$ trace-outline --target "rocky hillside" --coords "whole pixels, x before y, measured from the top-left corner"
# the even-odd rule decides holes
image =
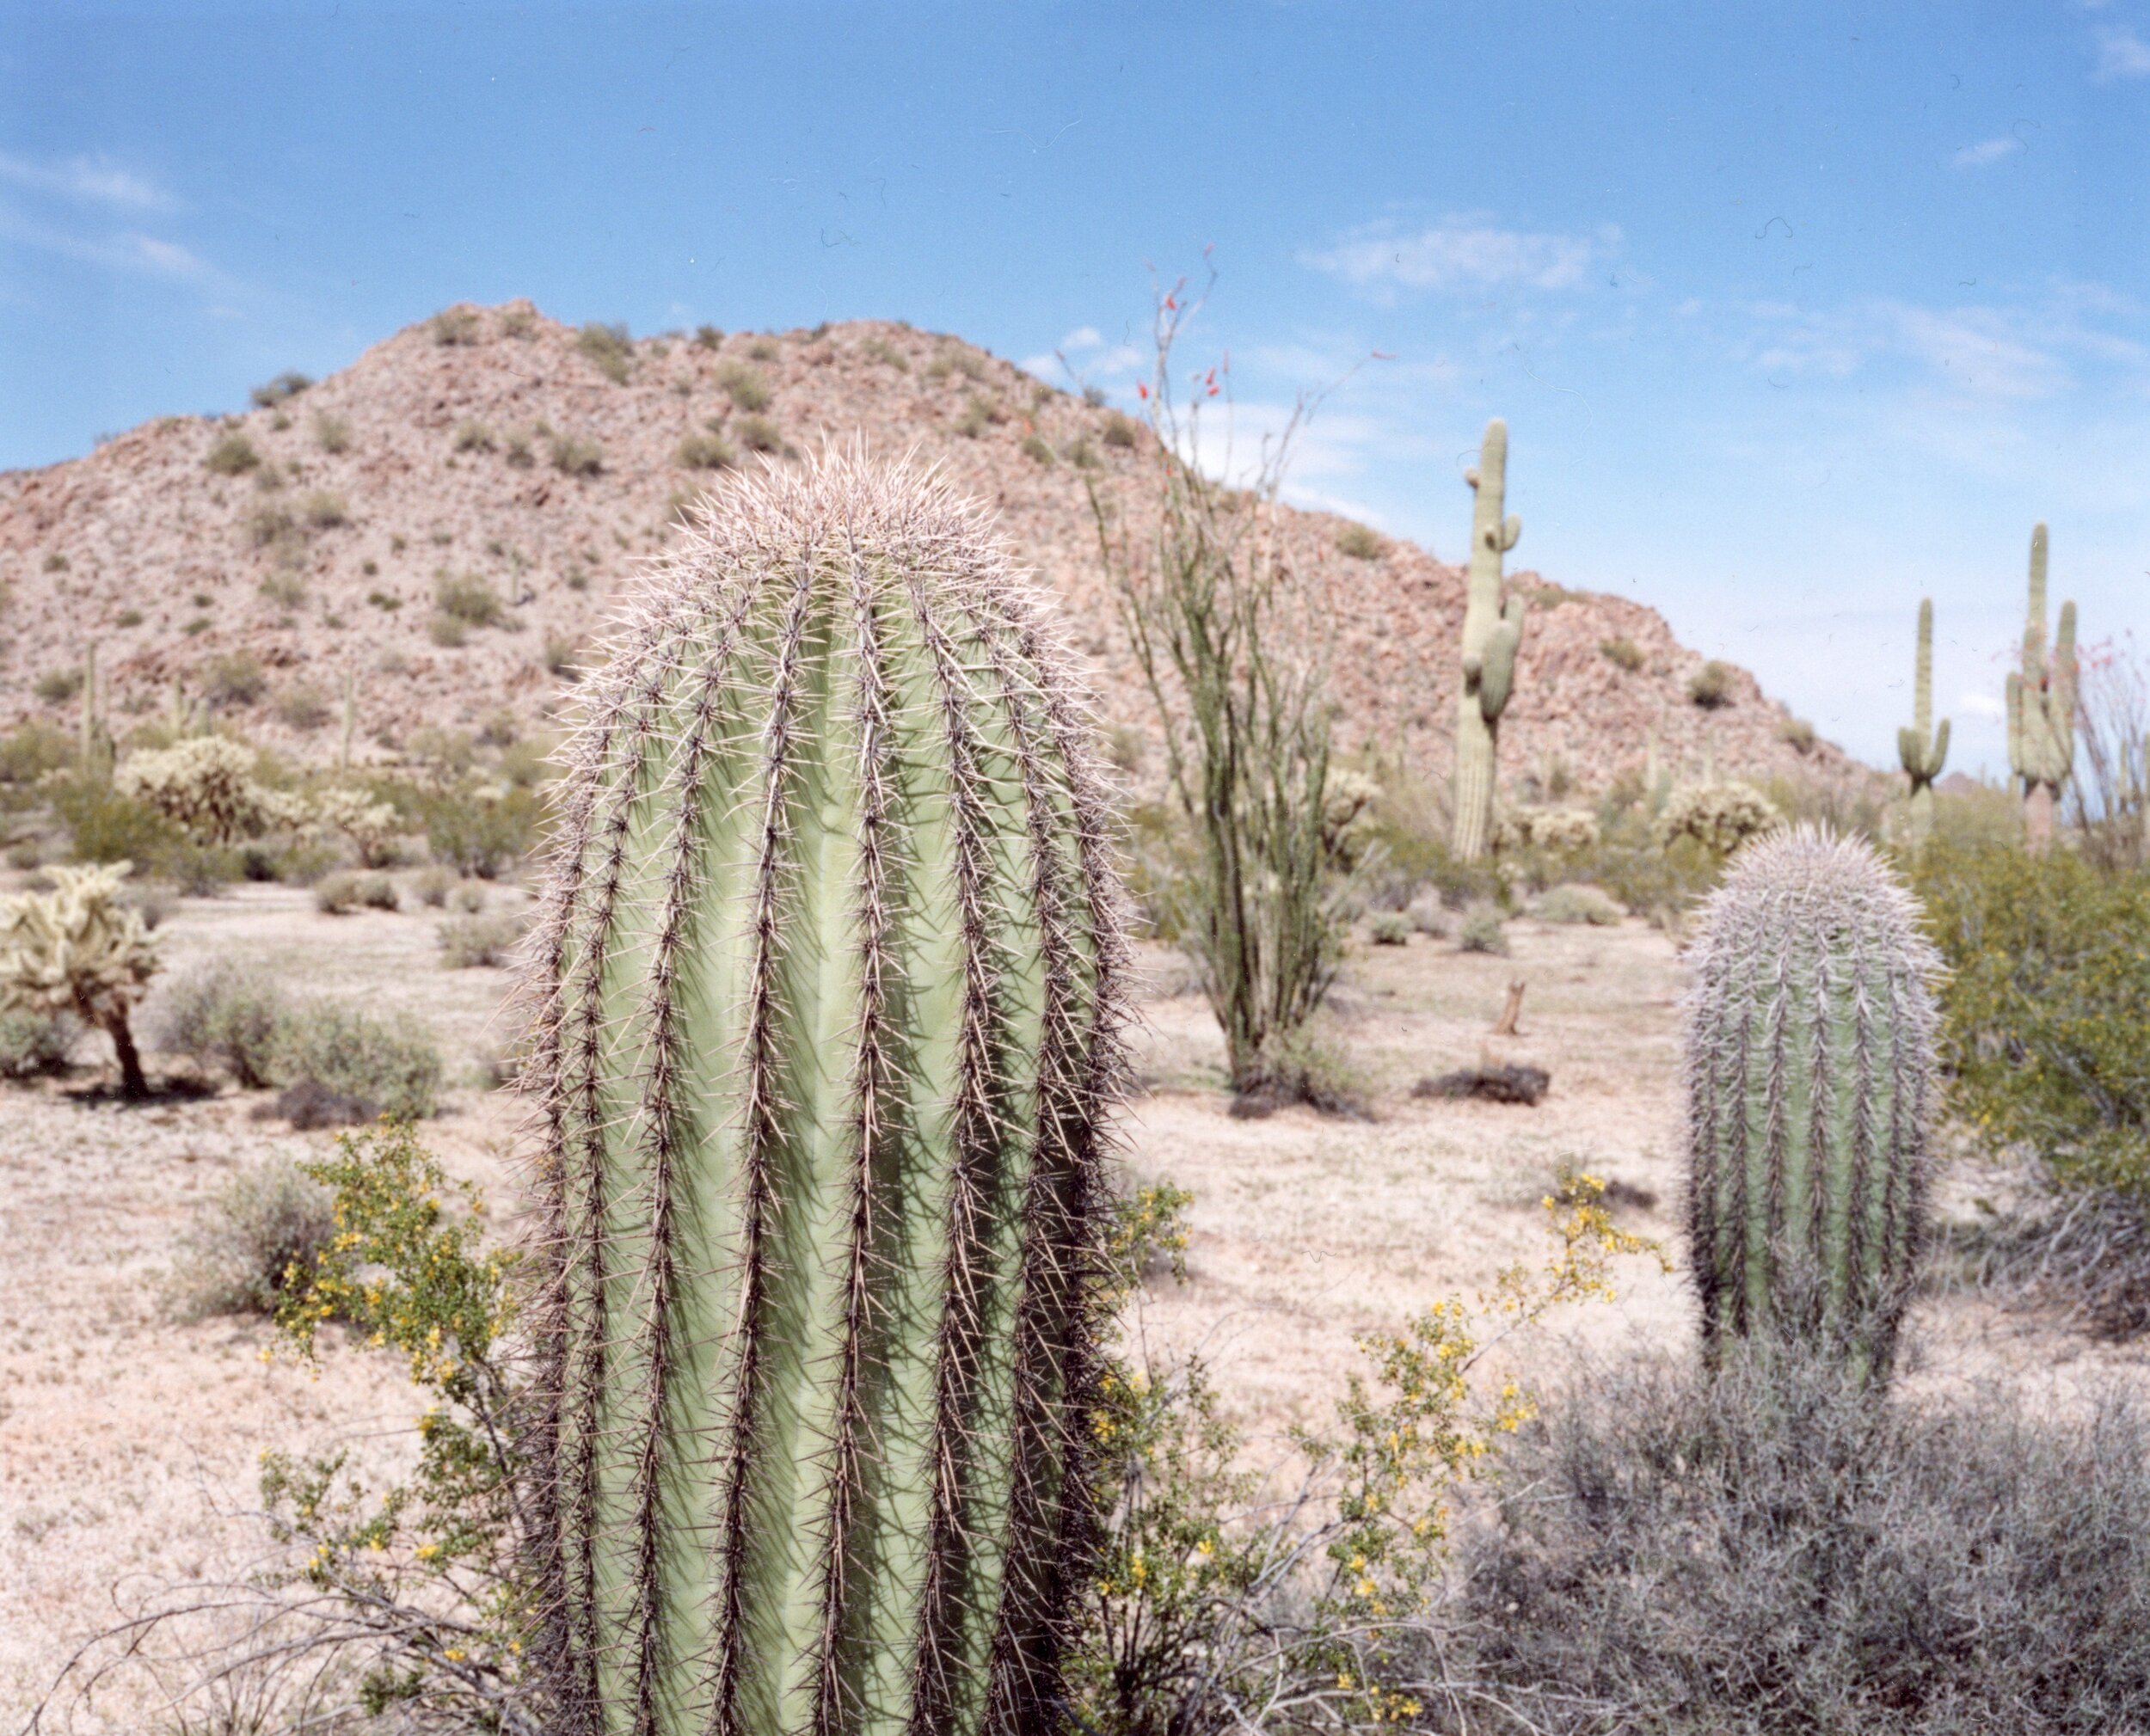
[[[456,310],[393,335],[337,375],[230,418],[165,417],[107,442],[85,458],[0,476],[0,725],[77,715],[69,683],[93,639],[114,733],[198,701],[236,716],[250,737],[321,755],[334,751],[346,681],[355,693],[362,754],[385,758],[423,726],[495,733],[534,725],[553,709],[636,563],[664,549],[679,506],[759,448],[782,455],[829,434],[937,460],[998,512],[1005,534],[1064,611],[1127,753],[1147,731],[1148,711],[1101,574],[1085,482],[1093,478],[1140,512],[1154,459],[1146,433],[960,341],[874,321],[791,333],[623,340],[562,327],[522,304]],[[1526,570],[1514,580],[1534,598],[1502,744],[1506,776],[1546,778],[1562,764],[1586,788],[1639,764],[1654,729],[1668,763],[1778,771],[1846,770],[1834,746],[1795,741],[1786,713],[1736,668],[1712,709],[1687,696],[1702,658],[1678,643],[1656,611],[1618,598],[1561,588]],[[1409,543],[1338,545],[1346,523],[1320,513],[1286,512],[1280,533],[1339,634],[1333,675],[1346,746],[1401,750],[1429,776],[1444,774],[1450,750],[1463,574]],[[1459,482],[1453,502],[1460,541],[1470,506]]]

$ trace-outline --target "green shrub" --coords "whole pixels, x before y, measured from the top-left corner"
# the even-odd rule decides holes
[[[0,1079],[20,1080],[63,1071],[80,1027],[71,1015],[26,1009],[0,1009]]]
[[[317,688],[309,684],[300,684],[285,690],[275,702],[273,711],[279,721],[295,731],[309,733],[322,727],[330,717],[330,704],[326,696]]]
[[[427,906],[439,908],[445,906],[450,893],[458,882],[454,871],[437,862],[424,868],[415,879],[413,886],[421,904]]]
[[[428,622],[428,636],[433,643],[444,648],[458,648],[467,642],[468,628],[461,619],[451,615],[436,612]]]
[[[730,467],[736,463],[736,455],[731,445],[717,432],[691,433],[682,440],[675,453],[675,462],[684,469],[719,469]]]
[[[504,450],[505,461],[512,467],[521,469],[530,468],[535,462],[530,437],[521,433],[511,433],[506,439]]]
[[[322,451],[330,454],[340,454],[347,450],[352,442],[352,428],[347,420],[324,414],[318,414],[312,419],[311,428],[316,443]]]
[[[188,854],[187,834],[180,826],[144,802],[114,789],[103,779],[71,780],[52,788],[53,808],[69,829],[71,853],[77,862],[132,862],[145,874],[163,874],[185,879],[178,866]],[[234,877],[224,873],[218,880]]]
[[[2040,857],[2003,847],[1955,847],[1936,841],[1912,865],[1913,885],[1926,903],[1931,931],[1950,970],[1939,991],[1944,1021],[1944,1055],[1956,1107],[1967,1125],[1993,1145],[2027,1144],[2065,1186],[2118,1188],[2150,1202],[2150,873],[2106,875],[2064,851]]]
[[[428,329],[434,343],[442,347],[474,346],[480,339],[480,324],[477,311],[466,306],[456,306],[439,312],[428,322]]]
[[[1617,925],[1621,919],[1621,907],[1599,888],[1586,884],[1572,883],[1555,886],[1539,899],[1533,912],[1543,921],[1557,923],[1600,926]]]
[[[311,1081],[398,1119],[422,1119],[433,1113],[443,1066],[432,1034],[408,1017],[384,1020],[325,997],[294,1004],[278,1022],[274,1064],[277,1083]]]
[[[727,362],[717,371],[717,383],[735,407],[743,411],[758,412],[766,409],[771,401],[771,395],[766,381],[758,371],[737,362]]]
[[[721,348],[724,334],[721,328],[710,324],[703,323],[697,327],[693,340],[697,347],[711,350]]]
[[[476,574],[452,574],[443,572],[437,576],[434,589],[434,604],[440,614],[470,627],[485,628],[499,625],[505,615],[506,606],[501,596],[487,580]]]
[[[74,733],[34,721],[24,723],[0,739],[0,785],[22,787],[37,784],[47,773],[64,770],[74,764],[78,746]]]
[[[1687,694],[1691,702],[1704,709],[1720,709],[1732,704],[1733,674],[1729,667],[1720,661],[1712,659],[1705,662],[1691,678],[1687,685]]]
[[[1336,545],[1339,552],[1350,558],[1360,560],[1377,560],[1384,555],[1386,546],[1382,538],[1368,526],[1356,523],[1348,523],[1337,532]]]
[[[543,801],[530,790],[512,788],[501,794],[478,794],[464,788],[428,796],[422,805],[422,822],[434,861],[485,879],[493,879],[529,853],[538,841],[543,813]]]
[[[121,629],[127,629],[141,625],[144,618],[141,610],[132,608],[127,608],[120,610],[115,619],[115,625]]]
[[[507,963],[522,936],[524,923],[513,915],[501,914],[490,917],[475,916],[452,917],[437,926],[437,939],[445,967],[453,969],[499,966]]]
[[[554,435],[549,442],[550,459],[555,469],[563,475],[580,477],[593,476],[601,473],[604,466],[602,448],[594,439]]]
[[[488,903],[488,893],[483,882],[476,880],[463,880],[454,883],[443,902],[448,906],[465,914],[474,915],[482,911]]]
[[[1510,950],[1502,916],[1498,909],[1490,905],[1480,905],[1467,911],[1459,932],[1459,949],[1465,952],[1507,957]]]
[[[183,1237],[181,1258],[173,1275],[173,1297],[181,1318],[255,1314],[273,1316],[291,1285],[303,1284],[338,1231],[330,1193],[286,1160],[271,1160],[232,1175]]]
[[[904,355],[885,339],[875,337],[868,340],[862,347],[862,352],[868,359],[900,372],[907,372],[909,365]]]
[[[1397,911],[1381,911],[1374,913],[1368,922],[1368,939],[1376,946],[1401,947],[1407,945],[1413,929],[1413,923],[1404,912]]]
[[[452,436],[452,447],[456,452],[489,451],[494,449],[495,442],[494,433],[488,425],[479,420],[467,420],[457,425]]]
[[[212,707],[227,709],[249,707],[258,702],[267,691],[267,678],[259,659],[249,651],[236,650],[212,658],[203,668],[201,678],[204,696]]]
[[[310,388],[313,382],[310,377],[296,371],[287,371],[267,383],[251,389],[250,402],[257,408],[268,408],[279,406]]]
[[[624,324],[607,324],[593,322],[584,324],[578,334],[575,347],[608,378],[616,383],[624,383],[630,376],[634,359],[633,344]]]
[[[82,690],[84,679],[83,671],[78,667],[71,666],[48,672],[37,678],[33,690],[39,699],[47,704],[62,704],[74,698]]]
[[[1776,732],[1778,739],[1791,746],[1800,754],[1804,755],[1811,751],[1817,739],[1815,728],[1809,721],[1796,717],[1786,717],[1779,721]]]
[[[204,460],[205,467],[213,474],[230,476],[243,474],[256,468],[261,462],[259,453],[244,434],[233,431],[225,433],[212,445]]]
[[[298,574],[288,572],[277,572],[265,578],[258,587],[260,594],[266,599],[287,610],[295,610],[304,603],[308,593],[304,580]]]
[[[1033,433],[1025,437],[1020,446],[1023,454],[1042,467],[1051,467],[1056,460],[1049,445],[1039,435]]]
[[[1109,447],[1125,450],[1132,449],[1136,445],[1140,425],[1132,419],[1119,412],[1114,412],[1107,417],[1102,436],[1104,444]]]
[[[1640,671],[1645,660],[1645,654],[1632,640],[1624,635],[1600,640],[1599,647],[1602,655],[1625,672],[1631,673]]]
[[[749,414],[741,416],[733,426],[741,445],[751,451],[774,452],[782,449],[781,434],[775,423],[765,416]]]

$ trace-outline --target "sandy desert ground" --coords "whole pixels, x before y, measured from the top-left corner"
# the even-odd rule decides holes
[[[1189,1283],[1153,1285],[1127,1325],[1159,1357],[1200,1352],[1257,1449],[1293,1422],[1319,1422],[1355,1359],[1353,1334],[1396,1322],[1439,1297],[1474,1294],[1504,1266],[1550,1250],[1539,1199],[1566,1160],[1656,1196],[1619,1214],[1677,1255],[1675,1140],[1678,959],[1671,941],[1643,924],[1557,928],[1526,917],[1510,924],[1511,959],[1465,955],[1443,939],[1360,951],[1335,1002],[1333,1029],[1373,1088],[1372,1120],[1332,1120],[1297,1107],[1253,1121],[1227,1116],[1215,1027],[1175,957],[1146,950],[1140,1094],[1121,1122],[1131,1173],[1193,1190]],[[77,1643],[158,1586],[223,1573],[258,1557],[264,1538],[250,1511],[259,1453],[342,1441],[386,1463],[408,1449],[414,1397],[395,1359],[340,1346],[318,1376],[259,1356],[269,1334],[258,1320],[175,1318],[168,1279],[187,1224],[242,1167],[324,1147],[331,1138],[250,1118],[255,1098],[233,1093],[129,1110],[84,1099],[84,1071],[54,1085],[0,1090],[0,1730],[15,1728]],[[302,889],[252,886],[175,906],[161,931],[174,973],[214,954],[260,960],[292,985],[415,1010],[439,1033],[454,1089],[425,1135],[451,1170],[482,1186],[512,1234],[517,1103],[478,1084],[478,1064],[511,1037],[500,1015],[506,972],[439,967],[431,911],[322,917]],[[2066,1395],[2108,1378],[2150,1386],[2150,1357],[1961,1293],[1935,1293],[1919,1310],[1911,1385],[2000,1377]],[[1572,1310],[1504,1348],[1520,1368],[1557,1371],[1569,1343],[1603,1352],[1684,1343],[1692,1330],[1682,1279],[1640,1257],[1622,1261],[1618,1299]],[[1495,1055],[1548,1067],[1552,1092],[1536,1109],[1414,1100],[1414,1080],[1478,1058],[1508,980],[1527,981],[1520,1038],[1492,1042]],[[137,1690],[75,1715],[73,1729],[159,1729]],[[1961,1201],[1981,1178],[1955,1175],[1944,1196]]]

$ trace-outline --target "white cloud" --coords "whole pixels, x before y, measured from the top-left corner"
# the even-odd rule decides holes
[[[2150,46],[2131,29],[2122,26],[2104,27],[2097,33],[2098,57],[2093,76],[2100,83],[2150,77]]]
[[[1755,304],[1749,310],[1764,328],[1751,358],[1757,369],[1781,383],[1791,377],[1846,379],[1878,359],[1918,364],[1936,383],[1971,398],[2018,400],[2050,398],[2070,384],[2068,367],[2054,346],[2057,342],[2113,360],[2135,360],[2138,350],[2128,341],[2067,323],[1992,308],[1931,309],[1877,298],[1843,310],[1816,312],[1778,304]]]
[[[1438,224],[1408,231],[1390,224],[1372,225],[1353,232],[1330,248],[1301,253],[1301,262],[1380,295],[1398,289],[1455,290],[1508,286],[1551,291],[1574,287],[1600,262],[1616,254],[1622,237],[1618,227],[1606,226],[1590,236],[1503,229],[1482,218],[1453,217]]]
[[[1954,166],[1960,169],[1982,168],[2000,161],[2023,149],[2023,141],[2012,135],[1990,138],[1963,148],[1955,152],[1950,160]]]
[[[1063,353],[1072,354],[1103,347],[1104,339],[1095,326],[1084,325],[1070,332],[1062,339],[1060,347]]]
[[[209,284],[222,281],[219,273],[185,246],[134,231],[104,236],[86,236],[27,220],[0,207],[0,239],[87,264],[126,273]]]
[[[0,180],[35,193],[118,209],[142,212],[167,212],[176,208],[177,200],[147,178],[101,156],[80,156],[44,163],[0,151]]]
[[[2000,695],[1982,689],[1965,690],[1958,695],[1956,703],[1956,710],[1962,715],[1998,721],[2006,716],[2006,705]]]

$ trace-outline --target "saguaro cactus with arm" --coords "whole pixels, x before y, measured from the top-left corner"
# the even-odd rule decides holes
[[[1703,911],[1685,1030],[1689,1244],[1707,1354],[1714,1360],[1729,1338],[1802,1342],[1830,1349],[1864,1375],[1884,1375],[1913,1281],[1925,1214],[1938,1015],[1931,989],[1939,959],[1920,932],[1917,902],[1867,844],[1801,828],[1748,844]]]
[[[2026,838],[2032,850],[2042,853],[2052,842],[2055,805],[2073,768],[2077,684],[2075,605],[2072,600],[2062,604],[2056,638],[2049,660],[2045,649],[2048,555],[2048,527],[2041,522],[2034,527],[2030,548],[2029,607],[2020,671],[2007,675],[2006,690],[2010,765],[2024,790]]]
[[[1498,417],[1487,424],[1479,465],[1465,473],[1474,500],[1466,604],[1461,641],[1462,680],[1453,782],[1453,851],[1465,861],[1483,856],[1491,838],[1499,721],[1511,694],[1526,606],[1520,596],[1502,599],[1503,556],[1520,538],[1520,518],[1504,515],[1507,431]]]
[[[631,605],[573,744],[533,980],[550,1241],[539,1334],[548,1356],[539,1497],[559,1728],[575,1736],[1015,1735],[1054,1726],[1060,1650],[1084,1580],[1103,1117],[1116,1070],[1120,940],[1107,803],[1063,656],[996,542],[940,482],[833,455],[728,486]]]
[[[1923,844],[1932,833],[1934,810],[1933,784],[1945,765],[1950,723],[1944,718],[1936,728],[1932,722],[1932,652],[1933,613],[1932,598],[1924,598],[1920,608],[1915,672],[1914,724],[1899,731],[1900,760],[1909,778],[1909,836],[1914,846]]]

